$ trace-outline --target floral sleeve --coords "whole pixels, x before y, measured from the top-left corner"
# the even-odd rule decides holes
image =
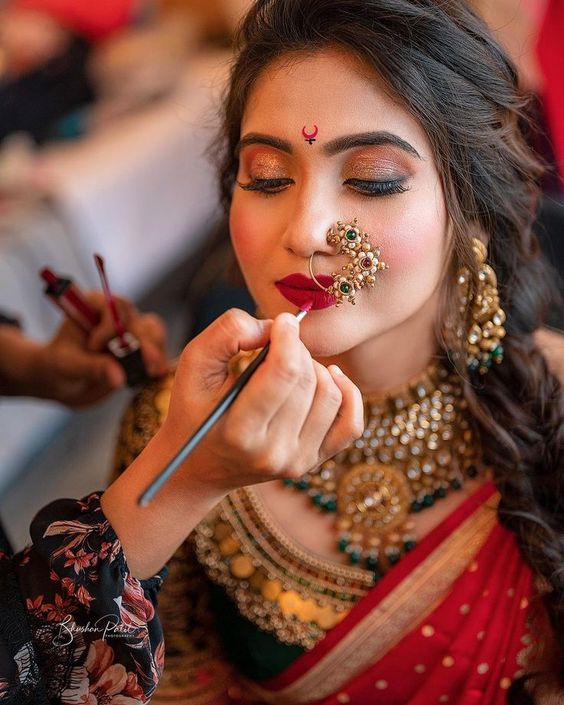
[[[161,626],[155,614],[156,597],[166,573],[166,568],[150,579],[139,581],[130,575],[121,544],[100,507],[100,493],[93,493],[80,501],[67,499],[57,500],[40,511],[30,526],[32,545],[10,560],[26,610],[31,640],[28,657],[21,659],[11,676],[23,682],[33,666],[34,654],[40,671],[42,685],[50,702],[72,705],[87,704],[130,705],[149,702],[163,670],[164,648]],[[0,672],[0,704],[2,700],[2,687],[9,689]]]

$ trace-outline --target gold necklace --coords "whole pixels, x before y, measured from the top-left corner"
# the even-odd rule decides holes
[[[285,480],[283,485],[307,492],[313,504],[322,510],[336,514],[337,544],[340,551],[346,553],[351,564],[361,566],[373,572],[375,582],[408,551],[415,547],[414,524],[409,515],[430,507],[450,491],[461,489],[465,477],[476,477],[478,473],[478,456],[466,414],[467,405],[459,376],[442,362],[436,362],[422,375],[392,395],[385,397],[368,396],[364,398],[366,426],[362,438],[314,471],[307,473],[298,480]]]

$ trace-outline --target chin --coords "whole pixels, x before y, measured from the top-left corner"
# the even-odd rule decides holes
[[[316,325],[314,320],[306,318],[302,324],[301,334],[301,338],[304,344],[312,356],[316,358],[334,357],[348,351],[363,342],[348,334],[348,331],[334,322],[324,325],[319,320],[319,325]]]

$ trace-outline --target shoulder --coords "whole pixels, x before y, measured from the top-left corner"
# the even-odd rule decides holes
[[[136,393],[127,407],[121,422],[116,447],[114,461],[114,476],[118,475],[126,469],[141,452],[157,432],[163,423],[167,415],[174,378],[174,371],[167,375],[144,386]]]

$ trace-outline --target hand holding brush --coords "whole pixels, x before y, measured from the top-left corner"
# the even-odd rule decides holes
[[[241,311],[233,309],[220,317],[188,345],[182,353],[176,372],[168,414],[161,428],[143,452],[104,495],[102,505],[125,547],[130,563],[132,550],[138,555],[137,578],[149,575],[170,556],[190,531],[217,502],[234,488],[284,477],[298,477],[347,446],[363,429],[363,405],[360,393],[354,384],[334,366],[326,368],[313,359],[299,337],[299,323],[291,313],[280,314],[274,321],[260,321]],[[234,400],[182,462],[147,507],[139,506],[138,499],[216,408],[232,388],[234,381],[229,371],[230,360],[241,350],[253,350],[265,346],[271,342],[264,360],[255,370]]]

